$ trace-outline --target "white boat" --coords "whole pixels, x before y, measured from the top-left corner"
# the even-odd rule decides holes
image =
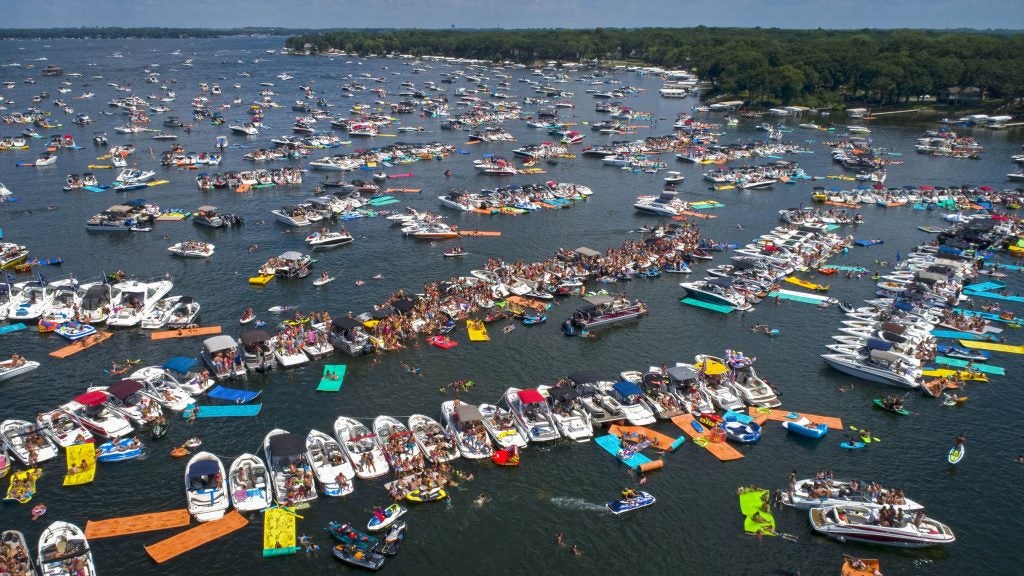
[[[732,289],[732,280],[727,278],[715,278],[708,280],[698,280],[691,282],[683,282],[679,284],[692,297],[699,300],[744,311],[752,307],[745,297]]]
[[[196,370],[199,366],[199,361],[193,357],[179,356],[170,359],[161,366],[151,366],[140,369],[131,374],[130,378],[146,382],[153,382],[158,389],[168,386],[176,387],[191,395],[199,395],[204,393],[215,384],[215,380],[206,370]]]
[[[528,441],[524,432],[520,430],[515,419],[510,410],[491,404],[479,404],[478,409],[483,417],[483,424],[496,444],[502,449],[514,446],[521,448],[527,446]]]
[[[275,209],[271,211],[279,222],[291,226],[298,227],[307,226],[311,224],[304,209],[294,206],[287,206],[279,209]]]
[[[75,525],[65,522],[59,521],[53,523],[44,530],[39,539],[37,563],[41,576],[97,576],[90,547],[83,531]]]
[[[378,444],[388,460],[389,464],[397,470],[402,470],[411,467],[412,463],[420,454],[420,450],[412,437],[412,433],[405,425],[395,418],[387,415],[380,415],[373,420],[373,428]]]
[[[554,387],[542,385],[536,389],[547,398],[556,424],[561,434],[565,437],[576,442],[588,442],[593,436],[593,425],[589,412],[580,404],[576,390],[568,386],[558,386]]]
[[[409,417],[408,422],[409,428],[412,432],[415,441],[429,461],[437,463],[447,462],[458,458],[461,454],[454,440],[449,437],[440,423],[426,415],[414,414]]]
[[[299,366],[309,362],[309,358],[303,351],[302,346],[293,347],[287,346],[283,343],[280,334],[271,339],[270,344],[274,357],[282,368],[291,368]]]
[[[239,512],[260,511],[272,505],[272,496],[270,486],[270,477],[263,461],[253,454],[243,453],[232,462],[228,475],[228,485],[232,503]]]
[[[151,398],[165,408],[174,412],[182,412],[190,405],[194,405],[197,399],[179,387],[174,379],[168,377],[165,371],[157,367],[147,367],[134,372],[131,378],[143,384],[144,388],[139,392]]]
[[[215,246],[214,244],[193,240],[179,242],[168,247],[168,251],[179,256],[193,258],[207,258],[213,255]]]
[[[59,452],[54,442],[44,435],[34,424],[24,420],[8,419],[0,423],[0,441],[22,464],[31,468],[38,464],[57,457]]]
[[[56,293],[55,289],[39,281],[27,281],[13,285],[13,293],[7,311],[8,320],[12,322],[18,322],[36,320],[46,313],[49,309]]]
[[[811,478],[796,481],[791,498],[788,490],[784,491],[782,503],[797,509],[805,510],[830,506],[840,506],[849,504],[876,507],[881,507],[884,503],[875,501],[866,491],[869,485],[858,483],[855,487],[851,481],[831,480],[825,487],[824,482]],[[916,512],[925,506],[905,497],[902,504],[890,504],[896,508],[901,508],[906,512]]]
[[[7,561],[6,572],[12,576],[34,576],[37,574],[32,555],[24,536],[20,531],[14,530],[4,530],[0,535],[0,546],[5,550]]]
[[[442,419],[448,432],[457,440],[459,452],[467,459],[479,459],[490,458],[494,452],[487,430],[482,421],[483,417],[479,410],[476,406],[452,400],[443,402],[441,407]]]
[[[173,288],[173,283],[167,280],[145,283],[132,280],[126,280],[114,286],[117,296],[111,307],[110,313],[107,319],[107,326],[124,327],[134,326],[140,323],[142,319]]]
[[[142,427],[163,416],[161,406],[150,397],[142,393],[144,386],[142,382],[131,379],[124,379],[107,386],[88,387],[87,392],[97,391],[106,394],[105,405],[129,420],[133,425]]]
[[[76,312],[81,304],[83,293],[74,277],[63,280],[53,282],[49,284],[54,290],[54,294],[49,307],[40,318],[43,322],[60,325],[73,320]]]
[[[170,311],[167,323],[167,326],[171,328],[180,328],[189,326],[193,324],[200,311],[201,305],[190,296],[181,296],[174,306]]]
[[[266,462],[268,466],[273,486],[274,498],[279,505],[291,505],[314,500],[318,497],[313,473],[306,461],[304,438],[281,429],[273,429],[265,437],[263,443]]]
[[[96,324],[105,322],[109,314],[110,305],[112,300],[112,289],[110,285],[104,282],[96,282],[92,283],[84,284],[79,288],[83,293],[79,310],[79,316],[82,321],[89,324]]]
[[[77,444],[93,442],[94,437],[76,418],[61,408],[38,414],[36,418],[36,426],[61,449]]]
[[[40,364],[35,361],[26,360],[20,358],[17,360],[8,360],[0,361],[0,381],[4,381],[26,373],[36,369]]]
[[[354,419],[343,416],[339,416],[335,421],[333,428],[334,434],[348,455],[357,476],[362,479],[371,479],[386,475],[390,469],[387,459],[376,441],[376,435],[366,426]]]
[[[322,232],[318,231],[308,235],[305,239],[306,243],[314,250],[332,248],[352,243],[353,237],[347,232],[332,231]]]
[[[199,522],[206,522],[221,519],[230,507],[230,502],[226,487],[225,471],[221,460],[210,452],[202,451],[192,456],[186,467],[184,477],[185,489],[188,512]]]
[[[919,388],[921,371],[902,362],[898,355],[879,350],[871,350],[869,355],[822,354],[822,357],[830,366],[839,371],[858,378],[887,385],[906,388]]]
[[[355,477],[355,472],[350,460],[337,440],[329,435],[314,429],[309,432],[305,441],[307,461],[316,477],[319,486],[326,496],[342,496],[352,493],[354,486],[352,481]]]
[[[77,396],[71,401],[64,404],[59,407],[74,417],[93,434],[98,437],[114,439],[134,434],[131,423],[127,418],[110,408],[106,405],[107,395],[104,391],[90,391]]]
[[[918,548],[949,544],[955,541],[955,536],[949,527],[921,513],[913,515],[905,515],[902,521],[883,527],[879,521],[879,507],[873,507],[846,504],[812,509],[808,513],[812,529],[842,542],[859,542],[907,548]]]
[[[155,304],[143,317],[140,322],[140,327],[144,329],[160,329],[168,325],[171,313],[183,296],[171,296],[162,299]]]
[[[522,390],[517,388],[507,388],[500,402],[510,409],[520,428],[531,442],[545,442],[559,439],[561,436],[555,423],[549,407],[543,396],[535,389]]]
[[[240,359],[238,354],[237,343],[231,336],[222,334],[208,338],[204,340],[201,355],[209,368],[213,377],[219,380],[244,376],[247,371],[245,364]]]
[[[606,382],[601,382],[596,385],[606,396],[601,399],[608,411],[621,413],[630,424],[638,426],[645,426],[657,422],[654,413],[643,400],[644,396],[643,392],[637,385],[627,381],[621,381],[616,383]]]

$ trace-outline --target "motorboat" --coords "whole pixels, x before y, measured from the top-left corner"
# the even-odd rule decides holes
[[[352,235],[346,232],[332,231],[318,231],[307,236],[305,240],[312,250],[321,250],[340,246],[352,243],[353,239]]]
[[[0,545],[7,553],[7,572],[13,576],[33,576],[37,574],[32,555],[24,536],[20,531],[14,530],[4,530],[0,535]]]
[[[54,288],[41,281],[27,281],[13,285],[12,298],[7,310],[8,321],[19,322],[37,320],[47,312],[51,306],[56,292]]]
[[[701,384],[716,405],[723,410],[742,410],[745,404],[729,380],[730,369],[721,361],[705,355],[696,355],[695,364],[702,375]]]
[[[920,370],[902,362],[898,355],[881,350],[872,349],[868,355],[823,354],[822,358],[833,368],[839,371],[861,379],[892,386],[907,388],[920,388]]]
[[[715,406],[703,383],[703,378],[698,367],[692,364],[676,363],[676,365],[667,368],[666,373],[669,378],[669,391],[685,406],[692,412],[699,414],[704,413],[714,412]]]
[[[382,450],[376,441],[376,435],[365,425],[354,419],[343,416],[339,416],[335,421],[333,427],[334,435],[348,455],[357,476],[362,479],[371,479],[386,475],[390,469],[389,463]]]
[[[265,436],[263,444],[265,455],[265,460],[268,465],[273,486],[274,498],[279,505],[288,505],[311,501],[317,498],[316,484],[305,456],[306,449],[304,438],[281,429],[273,429]]]
[[[304,278],[310,274],[310,270],[313,260],[310,256],[296,251],[287,251],[274,258],[272,258],[259,269],[260,274],[265,274],[285,278]]]
[[[733,282],[731,278],[713,278],[706,280],[698,280],[690,282],[682,282],[678,284],[687,291],[688,295],[698,300],[735,309],[741,311],[749,310],[752,306],[743,295],[737,292],[732,288]]]
[[[170,296],[162,299],[155,304],[143,317],[140,322],[140,327],[144,329],[161,329],[168,325],[171,313],[183,296]]]
[[[307,216],[306,210],[298,206],[286,206],[279,209],[275,209],[270,212],[275,215],[278,221],[289,226],[298,227],[308,226],[312,223]]]
[[[573,329],[580,331],[587,331],[640,317],[647,313],[646,305],[638,300],[630,300],[621,296],[601,295],[583,297],[583,305],[576,310],[568,321]]]
[[[955,541],[955,536],[950,527],[922,514],[918,517],[908,516],[887,526],[882,526],[879,520],[879,508],[850,504],[813,508],[809,512],[811,527],[818,532],[842,542],[851,541],[907,548],[918,548],[949,544]]]
[[[111,306],[110,314],[107,319],[107,325],[114,327],[129,327],[137,325],[173,287],[173,283],[167,280],[145,283],[132,280],[126,280],[114,285],[117,295]]]
[[[522,390],[517,388],[509,388],[505,392],[500,403],[509,408],[519,427],[531,442],[545,442],[559,439],[561,436],[545,398],[535,389]]]
[[[0,443],[24,465],[30,467],[54,458],[58,456],[59,452],[54,442],[40,431],[35,424],[24,420],[8,419],[0,423]]]
[[[42,576],[95,576],[96,572],[92,554],[88,541],[83,531],[75,525],[61,521],[50,524],[43,532],[40,537],[38,547],[37,566]],[[68,566],[76,568],[74,572]]]
[[[176,255],[188,258],[207,258],[213,255],[215,246],[214,244],[209,243],[196,240],[189,240],[176,243],[168,247],[168,251]]]
[[[105,282],[95,282],[82,285],[80,289],[83,293],[79,307],[79,317],[81,321],[90,324],[96,324],[105,322],[108,316],[112,299],[112,290],[110,285]]]
[[[687,408],[685,403],[670,390],[671,379],[658,367],[651,367],[650,371],[643,373],[636,371],[624,371],[619,374],[622,379],[637,385],[642,388],[644,395],[641,400],[645,402],[658,419],[668,419],[686,412]]]
[[[333,318],[328,333],[328,340],[334,348],[349,356],[357,356],[372,351],[374,347],[364,325],[356,319],[342,316],[338,318]]]
[[[0,270],[5,270],[25,261],[30,251],[23,245],[7,242],[0,242]]]
[[[568,385],[558,386],[551,386],[541,385],[536,389],[547,398],[555,423],[562,436],[576,442],[586,442],[592,439],[594,433],[592,419],[589,413],[579,401],[575,389]]]
[[[179,387],[174,379],[166,376],[166,371],[156,367],[147,367],[132,373],[131,378],[142,383],[144,387],[140,392],[157,402],[165,408],[174,412],[182,412],[196,403],[196,399],[187,392]]]
[[[408,425],[413,434],[414,440],[430,462],[441,463],[457,459],[461,454],[455,441],[446,434],[445,429],[440,423],[426,415],[414,414],[409,417]]]
[[[788,490],[784,491],[782,503],[798,509],[805,510],[830,506],[840,506],[848,504],[875,507],[884,506],[880,498],[876,499],[866,492],[867,485],[843,480],[832,480],[826,483],[811,478],[796,481],[791,498]],[[906,512],[914,512],[925,509],[923,505],[912,500],[904,497],[901,504],[889,504],[896,509],[902,508]]]
[[[405,425],[395,418],[387,415],[380,415],[373,420],[373,428],[377,442],[391,466],[398,470],[408,467],[420,453],[420,450],[412,437],[412,433]]]
[[[332,550],[332,555],[340,561],[362,568],[373,571],[380,570],[386,560],[385,556],[377,552],[370,550],[353,550],[345,544],[337,544]]]
[[[181,328],[193,325],[201,309],[201,305],[190,296],[180,296],[179,298],[169,313],[167,322],[167,326],[171,328]]]
[[[39,362],[24,359],[19,356],[17,359],[11,359],[0,361],[0,381],[4,381],[32,371],[39,367]]]
[[[354,486],[352,481],[355,476],[354,468],[349,458],[337,440],[329,435],[314,429],[308,433],[305,441],[306,449],[306,458],[317,480],[319,487],[326,496],[342,496],[352,493]]]
[[[755,358],[743,355],[742,352],[727,350],[725,359],[706,355],[699,355],[694,359],[698,367],[703,359],[709,359],[729,367],[729,382],[745,403],[752,406],[773,407],[779,407],[781,403],[772,387],[759,377],[753,367]]]
[[[90,443],[94,441],[93,435],[73,415],[60,408],[46,412],[42,412],[36,416],[36,427],[56,444],[59,448],[64,449],[75,444]]]
[[[47,310],[40,316],[41,324],[59,325],[73,320],[76,312],[80,307],[83,294],[77,281],[73,277],[68,279],[56,281],[49,284],[54,290],[53,297]]]
[[[205,339],[202,346],[201,355],[215,379],[220,380],[244,376],[247,370],[245,365],[238,356],[238,345],[234,338],[228,335],[221,334]]]
[[[824,423],[815,423],[804,416],[796,420],[790,420],[782,422],[782,426],[789,432],[801,436],[813,438],[817,439],[823,437],[828,431],[828,425]]]
[[[270,487],[270,477],[263,461],[257,456],[247,453],[243,453],[232,462],[228,474],[228,488],[232,503],[238,512],[249,512],[262,510],[271,506],[273,497]]]
[[[162,407],[150,397],[142,393],[144,386],[140,381],[128,378],[119,381],[107,386],[90,387],[87,392],[99,391],[107,395],[105,403],[108,407],[125,417],[136,426],[142,427],[147,425],[163,416]]]
[[[202,451],[192,456],[186,467],[184,477],[187,506],[189,513],[199,522],[206,522],[221,519],[230,507],[230,502],[226,487],[226,474],[222,463],[218,457],[206,451]]]
[[[71,401],[59,407],[75,418],[95,436],[112,439],[130,435],[134,433],[131,423],[127,418],[107,406],[107,393],[102,391],[89,391],[77,396]]]
[[[634,383],[623,380],[615,383],[607,382],[598,385],[608,395],[601,400],[608,410],[619,410],[631,425],[640,426],[645,426],[656,422],[656,418],[653,412],[644,401],[644,394],[642,389]]]
[[[309,357],[303,352],[304,342],[300,343],[286,342],[283,334],[279,334],[271,338],[269,342],[272,354],[282,368],[291,368],[303,365],[309,362]]]
[[[483,423],[483,416],[477,407],[457,400],[450,400],[442,403],[442,419],[448,432],[456,438],[458,445],[458,450],[466,459],[479,459],[490,458],[494,451],[486,428]]]
[[[247,330],[240,335],[239,342],[242,350],[243,360],[247,369],[259,372],[270,370],[275,366],[275,358],[273,352],[273,337],[263,330]]]
[[[195,357],[178,356],[170,359],[161,366],[151,366],[140,369],[131,374],[130,378],[142,381],[154,382],[158,389],[168,386],[179,388],[188,394],[196,396],[204,393],[215,384],[216,380],[205,370],[196,370],[201,365]]]
[[[478,409],[483,417],[482,422],[494,441],[500,448],[505,449],[515,446],[520,448],[525,447],[528,443],[526,434],[520,430],[510,410],[491,404],[479,404]]]
[[[225,228],[242,224],[242,219],[232,214],[221,214],[216,206],[204,205],[197,208],[191,218],[193,224],[200,226],[212,228]]]

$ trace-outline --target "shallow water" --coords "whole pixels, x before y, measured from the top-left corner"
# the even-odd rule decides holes
[[[836,432],[817,442],[788,437],[776,423],[738,462],[721,464],[687,442],[647,484],[659,503],[644,511],[616,518],[601,505],[632,480],[626,470],[595,445],[530,446],[516,470],[462,461],[477,478],[454,491],[451,508],[437,503],[410,511],[407,548],[385,565],[390,573],[479,573],[482,565],[503,574],[592,572],[658,574],[695,571],[753,575],[800,569],[803,574],[835,574],[843,552],[881,558],[885,574],[1011,574],[1024,563],[1016,537],[1024,527],[1019,514],[1004,515],[1024,469],[1012,459],[1021,448],[1009,425],[1024,415],[1015,385],[1022,362],[1005,354],[993,358],[1009,375],[967,387],[972,400],[957,410],[912,393],[906,399],[913,416],[902,418],[871,409],[871,400],[887,390],[831,372],[817,356],[841,320],[840,312],[797,303],[765,304],[746,314],[724,316],[682,306],[678,278],[666,277],[614,286],[648,303],[652,314],[634,324],[605,331],[595,340],[564,338],[557,327],[575,306],[571,299],[551,309],[547,325],[492,332],[489,344],[470,344],[461,329],[452,334],[462,345],[448,351],[422,346],[373,358],[341,359],[350,367],[340,394],[315,394],[320,368],[316,363],[251,379],[264,390],[263,413],[254,418],[211,420],[173,428],[166,440],[151,444],[147,460],[100,466],[94,485],[63,489],[59,463],[47,463],[38,498],[50,508],[42,522],[64,519],[83,526],[86,520],[181,508],[183,462],[164,456],[172,445],[195,433],[227,464],[242,451],[260,453],[262,436],[271,428],[329,431],[337,414],[370,419],[377,415],[438,414],[439,387],[453,379],[474,380],[467,402],[494,402],[505,388],[535,386],[585,367],[612,374],[733,348],[758,358],[757,370],[782,391],[786,408],[843,416],[846,423],[868,428],[883,441],[863,451],[839,450]],[[43,270],[49,279],[73,272],[82,280],[120,268],[143,279],[170,274],[178,294],[193,294],[203,305],[201,321],[237,336],[240,310],[251,304],[272,325],[268,307],[283,303],[340,313],[365,310],[397,288],[416,292],[428,281],[466,273],[491,257],[531,262],[551,256],[558,246],[605,249],[633,236],[630,231],[657,220],[634,213],[635,195],[660,191],[661,176],[624,173],[589,159],[562,162],[546,175],[518,177],[514,182],[573,181],[592,187],[593,199],[565,210],[491,217],[445,211],[450,223],[502,232],[502,237],[463,239],[468,258],[444,259],[446,245],[407,240],[380,218],[345,222],[357,239],[351,246],[320,254],[316,270],[328,270],[339,279],[319,290],[307,282],[276,282],[254,289],[245,281],[268,256],[305,247],[301,236],[274,222],[269,210],[305,197],[324,174],[309,172],[301,189],[266,189],[250,194],[196,191],[193,172],[158,167],[164,143],[112,133],[125,117],[101,115],[116,93],[105,82],[131,81],[138,95],[158,91],[144,82],[144,67],[158,63],[164,78],[177,78],[174,113],[185,118],[198,82],[219,82],[229,103],[239,81],[246,101],[254,99],[263,80],[274,82],[280,109],[269,111],[265,122],[274,129],[244,145],[270,147],[269,138],[289,130],[299,85],[311,81],[340,112],[377,95],[343,98],[338,88],[346,74],[386,75],[393,93],[401,81],[438,81],[443,65],[413,76],[404,61],[306,58],[264,54],[281,46],[280,38],[230,38],[205,40],[33,41],[3,43],[0,64],[37,58],[83,73],[65,100],[99,122],[83,129],[53,109],[85,149],[61,154],[56,166],[39,169],[13,167],[36,157],[43,141],[33,141],[33,151],[0,153],[0,179],[22,200],[0,206],[4,240],[27,244],[36,258],[64,257],[63,269]],[[802,512],[777,511],[778,530],[799,536],[798,543],[744,536],[734,490],[740,485],[783,486],[791,468],[803,477],[825,466],[841,477],[877,478],[928,505],[929,514],[953,527],[959,542],[939,550],[907,551],[839,544],[813,535]],[[330,559],[323,529],[329,520],[365,521],[386,496],[379,482],[357,482],[355,494],[343,499],[318,499],[298,526],[324,546],[318,557],[260,559],[260,521],[215,543],[156,567],[141,548],[171,534],[156,533],[93,542],[100,574],[269,574],[298,570],[317,575],[349,570]],[[105,129],[114,143],[135,141],[138,161],[172,183],[135,194],[166,207],[193,208],[209,203],[247,218],[245,228],[210,232],[186,222],[158,222],[150,234],[88,235],[83,226],[85,218],[123,199],[123,195],[61,192],[65,176],[96,160],[90,136]],[[64,361],[47,357],[63,340],[29,331],[0,336],[0,356],[17,351],[44,364],[28,376],[1,384],[0,418],[30,419],[92,385],[110,381],[103,368],[127,356],[154,365],[178,354],[198,354],[200,339],[155,342],[133,329]],[[874,142],[903,152],[906,165],[891,169],[888,184],[969,184],[1001,186],[1022,140],[1020,131],[975,132],[987,149],[979,162],[913,155],[912,145],[925,123],[872,124]],[[511,155],[512,147],[547,140],[548,135],[508,122],[519,143],[463,146],[466,134],[439,131],[439,120],[403,115],[402,122],[427,127],[428,134],[401,135],[394,140],[452,142],[471,153],[407,167],[415,176],[397,183],[424,189],[422,194],[399,194],[403,206],[442,211],[435,197],[453,188],[474,190],[497,182],[474,173],[471,161],[485,153]],[[776,209],[809,203],[810,182],[756,192],[708,191],[697,167],[667,161],[689,178],[679,189],[690,200],[714,198],[727,205],[701,224],[705,236],[724,241],[746,242],[778,224]],[[885,238],[885,245],[854,249],[833,262],[869,266],[929,238],[916,226],[941,223],[936,212],[866,207],[856,237]],[[668,132],[676,112],[690,109],[696,101],[659,99],[656,79],[623,74],[619,78],[649,91],[626,102],[636,109],[653,111],[658,127],[639,130],[638,136]],[[19,83],[3,93],[22,109],[44,88],[56,99],[59,80],[42,78],[34,87],[21,83],[25,69],[1,68],[0,79]],[[836,173],[820,133],[796,130],[789,137],[810,140],[815,154],[792,156],[812,175]],[[191,237],[216,243],[216,255],[207,261],[177,260],[165,247]],[[29,507],[0,507],[0,527],[21,529],[33,543],[44,525],[29,521]],[[177,140],[189,150],[212,150],[215,136],[229,131],[202,122]],[[851,302],[871,296],[871,281],[831,278],[833,295]],[[599,121],[585,83],[571,83],[578,121]],[[945,453],[958,433],[968,436],[969,456],[955,468],[946,464]],[[726,143],[761,137],[749,120],[722,138]],[[239,149],[229,149],[220,171],[248,169]],[[774,339],[744,329],[757,321],[782,330]],[[578,558],[553,543],[558,531],[584,552]],[[229,122],[245,118],[237,106],[224,113]],[[86,84],[96,98],[74,101]],[[401,363],[422,368],[420,377],[407,373]],[[526,85],[511,81],[515,94],[526,95]],[[283,83],[274,77],[284,70],[296,77]],[[13,135],[22,128],[5,124],[0,133]],[[482,492],[491,498],[480,508],[473,503]],[[1010,290],[1021,290],[1020,277],[1009,278]],[[605,138],[584,129],[591,145]],[[195,58],[193,68],[179,66],[185,57]]]

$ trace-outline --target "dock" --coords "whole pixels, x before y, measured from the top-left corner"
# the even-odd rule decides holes
[[[96,333],[77,341],[69,345],[49,353],[50,356],[57,358],[65,358],[75,354],[102,342],[110,338],[114,334],[104,331],[97,331]]]
[[[128,535],[172,528],[186,527],[190,524],[191,518],[186,508],[175,510],[100,520],[88,520],[85,529],[85,536],[90,540]]]
[[[166,331],[154,332],[150,333],[151,340],[159,340],[179,338],[183,338],[206,335],[220,334],[222,330],[221,326],[210,326],[206,327],[196,326],[198,327],[180,328]]]
[[[156,563],[161,564],[178,556],[240,529],[248,524],[248,520],[238,512],[233,510],[218,520],[202,524],[179,534],[145,547],[147,553]]]
[[[499,231],[468,230],[459,230],[458,232],[460,236],[465,237],[500,237],[502,233]]]
[[[697,445],[703,444],[705,449],[721,461],[729,461],[741,459],[745,456],[730,445],[724,442],[710,442],[704,434],[696,430],[693,425],[694,419],[691,414],[684,414],[670,418],[672,422],[686,434],[696,441],[701,438],[704,441]]]
[[[748,407],[748,415],[756,417],[763,416],[769,420],[783,422],[797,420],[801,418],[806,418],[814,422],[827,424],[829,429],[838,430],[843,430],[843,423],[841,418],[811,414],[807,413],[787,412],[783,410],[772,409],[761,407]]]

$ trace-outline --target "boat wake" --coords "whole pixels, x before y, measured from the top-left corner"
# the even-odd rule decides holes
[[[601,512],[607,512],[607,509],[604,505],[588,502],[581,498],[567,497],[552,497],[551,501],[556,507],[571,510],[577,510]]]

